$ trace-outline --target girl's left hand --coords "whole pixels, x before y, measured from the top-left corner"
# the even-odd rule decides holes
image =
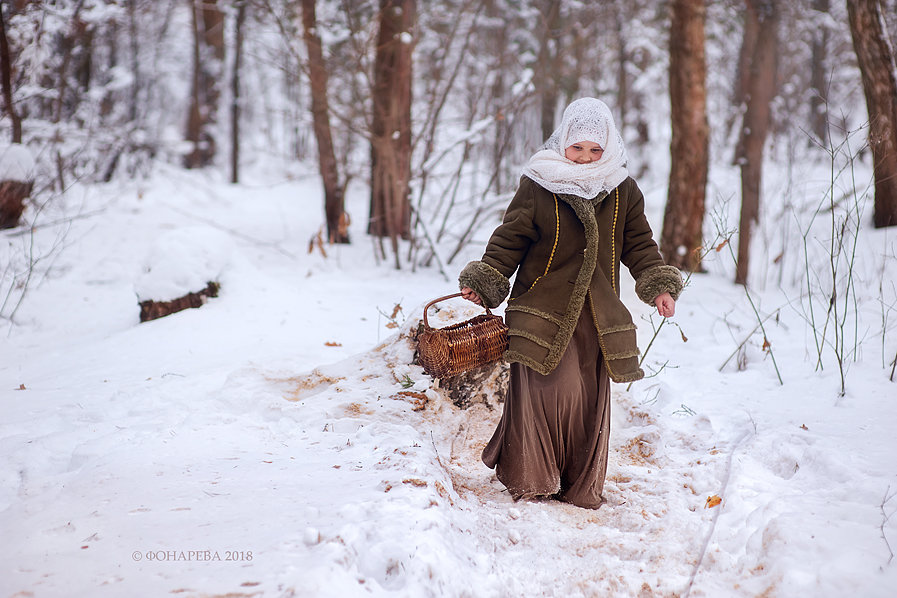
[[[675,312],[675,301],[668,291],[657,296],[654,301],[660,315],[664,317],[672,317]]]
[[[464,287],[460,289],[463,298],[474,303],[478,305],[483,306],[482,300],[479,296],[474,290],[469,287]]]

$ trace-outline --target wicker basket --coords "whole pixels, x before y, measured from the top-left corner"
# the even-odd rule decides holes
[[[431,328],[428,323],[427,314],[428,309],[437,302],[460,296],[461,292],[435,299],[425,306],[423,312],[423,329],[418,338],[419,360],[425,371],[434,378],[447,378],[500,360],[508,345],[507,327],[500,316],[494,315],[486,307],[486,313],[460,323],[437,329]]]

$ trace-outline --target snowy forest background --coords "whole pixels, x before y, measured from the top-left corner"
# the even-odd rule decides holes
[[[339,220],[347,187],[354,184],[371,187],[370,213],[347,216],[370,219],[368,230],[377,236],[413,240],[407,251],[393,250],[391,260],[399,267],[453,263],[486,211],[500,209],[515,186],[521,164],[554,127],[565,104],[586,94],[605,99],[615,111],[629,148],[634,178],[669,170],[671,112],[668,97],[671,41],[691,33],[671,30],[671,2],[457,1],[430,3],[219,1],[195,3],[173,0],[154,2],[5,0],[4,19],[10,95],[4,104],[4,136],[27,147],[36,162],[25,178],[35,181],[30,206],[45,206],[73,184],[149,175],[157,162],[218,170],[236,182],[242,172],[259,164],[320,163],[328,205],[326,239],[342,242]],[[868,117],[844,2],[821,0],[782,3],[730,1],[680,3],[701,8],[710,161],[716,168],[760,162],[744,150],[742,121],[754,90],[748,86],[752,68],[772,73],[762,101],[771,111],[759,144],[774,163],[829,162],[841,181],[846,163],[867,155]],[[718,234],[709,216],[718,202],[739,201],[741,194],[710,187],[705,207],[686,206],[691,220],[704,220],[704,238]],[[379,181],[391,166],[397,171],[396,223],[384,216]],[[892,1],[874,1],[886,37],[897,35],[897,8]],[[773,63],[751,65],[751,54],[764,30],[772,30]],[[383,154],[397,156],[394,166],[376,158],[383,129],[394,126],[399,139]],[[384,30],[391,27],[400,48],[382,57]],[[380,59],[395,61],[394,85],[377,71]],[[326,146],[319,160],[315,112],[326,127]],[[787,201],[764,201],[764,210],[780,209]],[[666,258],[677,263],[675,248],[663,247]],[[378,256],[387,259],[385,247],[375,242]]]
[[[0,228],[0,526],[12,541],[0,546],[0,594],[14,596],[158,594],[275,596],[428,595],[714,596],[888,596],[894,584],[897,389],[897,227],[874,227],[876,194],[867,104],[848,16],[848,4],[876,7],[896,70],[897,1],[784,1],[367,0],[2,0],[4,95],[0,125],[0,196],[21,198],[23,211]],[[623,289],[636,317],[648,380],[615,388],[607,505],[593,514],[563,504],[512,502],[477,459],[500,414],[501,383],[493,378],[461,401],[413,364],[413,337],[425,301],[454,291],[457,272],[480,253],[515,189],[522,165],[555,126],[566,103],[584,95],[607,101],[627,142],[630,172],[645,193],[649,219],[666,258],[681,267],[688,283],[674,319],[661,320]],[[699,168],[674,184],[671,47],[691,34],[677,29],[673,5],[703,7],[707,133],[706,189]],[[764,38],[775,61],[758,65],[769,116],[757,155],[745,147],[750,51]],[[201,307],[140,324],[139,303],[202,292],[211,281],[218,285]],[[752,235],[743,234],[745,173],[759,176]],[[238,565],[177,558],[193,549],[238,551]],[[664,242],[670,211],[676,211],[690,241]],[[470,305],[453,304],[434,316],[442,324],[477,313]],[[701,205],[676,200],[694,191]]]

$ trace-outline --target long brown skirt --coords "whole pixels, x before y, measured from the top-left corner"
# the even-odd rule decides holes
[[[572,338],[557,368],[545,377],[519,362],[510,365],[510,386],[501,419],[493,436],[483,452],[482,459],[487,466],[496,469],[496,475],[515,499],[543,496],[552,496],[584,508],[599,508],[603,502],[602,493],[607,466],[610,416],[610,384],[589,308],[585,307],[582,311]]]

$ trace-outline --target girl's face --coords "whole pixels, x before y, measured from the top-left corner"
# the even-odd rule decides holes
[[[596,143],[588,141],[582,141],[573,144],[566,148],[565,153],[566,158],[574,162],[581,164],[585,164],[599,160],[603,154],[603,149]]]

